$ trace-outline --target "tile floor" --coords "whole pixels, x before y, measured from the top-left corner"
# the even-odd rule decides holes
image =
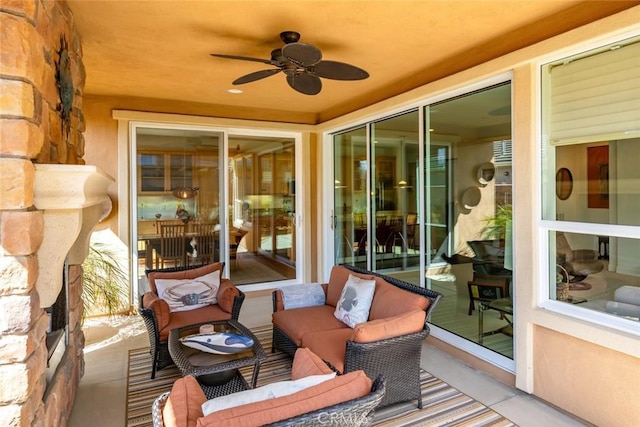
[[[85,373],[81,381],[76,400],[69,422],[69,427],[84,427],[90,425],[104,427],[125,427],[125,406],[127,355],[129,349],[148,346],[148,339],[141,320],[136,316],[108,321],[99,319],[88,321],[85,330],[86,341],[85,356]],[[502,383],[488,375],[472,368],[438,348],[425,343],[422,355],[422,367],[426,370],[523,427],[553,426],[558,427],[585,426],[589,425],[548,405],[536,398]],[[239,320],[250,328],[270,323],[271,303],[270,294],[266,292],[248,294]]]

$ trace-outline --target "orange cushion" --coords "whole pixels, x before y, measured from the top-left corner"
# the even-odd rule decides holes
[[[151,292],[147,292],[143,295],[143,299],[142,303],[144,308],[149,308],[153,310],[155,314],[156,318],[157,324],[158,329],[161,330],[167,326],[170,322],[170,307],[166,301],[158,297],[155,293]]]
[[[417,332],[419,332],[423,329],[426,315],[425,311],[416,309],[409,312],[404,313],[388,318],[373,320],[356,325],[353,332],[352,341],[362,343],[367,343]]]
[[[299,348],[301,345],[301,337],[309,332],[328,330],[345,329],[352,330],[346,325],[334,317],[335,307],[327,305],[323,306],[315,306],[279,311],[272,314],[272,323],[294,341]]]
[[[338,330],[319,331],[305,334],[302,338],[301,345],[310,349],[320,358],[330,363],[340,372],[344,372],[344,364],[346,349],[346,342],[352,338],[353,333],[353,329],[349,328]]]
[[[355,371],[348,374],[340,376],[293,394],[276,398],[226,409],[212,413],[198,420],[197,427],[217,427],[260,426],[293,417],[353,399],[365,396],[370,393],[372,381],[367,377],[363,371]],[[318,419],[318,426],[322,420]]]
[[[230,314],[223,310],[217,305],[207,305],[207,306],[199,308],[195,310],[178,312],[171,313],[171,318],[169,323],[164,328],[160,330],[160,341],[167,341],[170,330],[189,325],[219,320],[226,320],[231,318]]]
[[[334,307],[336,306],[340,298],[344,286],[349,277],[350,274],[362,279],[369,280],[374,278],[375,276],[356,273],[342,266],[333,266],[327,288],[327,294],[326,303]]]
[[[163,421],[165,427],[195,427],[197,424],[197,420],[203,416],[201,406],[207,399],[196,379],[192,376],[185,376],[174,383],[168,398],[162,411]]]
[[[423,296],[397,287],[387,282],[380,277],[376,277],[376,289],[371,307],[369,313],[369,320],[373,320],[387,318],[418,309],[422,310],[426,310],[430,303],[429,299]]]
[[[294,356],[291,373],[291,380],[295,380],[313,375],[329,374],[333,372],[324,361],[309,349],[307,348],[298,348]]]
[[[218,299],[217,303],[221,309],[228,313],[232,313],[234,300],[239,294],[239,290],[235,286],[232,281],[224,278],[221,282],[220,288],[218,292]]]
[[[220,270],[222,275],[225,263],[219,262],[214,263],[208,264],[198,268],[179,271],[171,272],[166,272],[158,271],[149,273],[147,276],[150,288],[153,292],[157,294],[157,290],[155,282],[156,279],[192,279]]]

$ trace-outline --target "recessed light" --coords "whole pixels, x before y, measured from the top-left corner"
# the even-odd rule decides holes
[[[230,89],[228,89],[228,92],[234,94],[239,94],[243,93],[243,90],[234,88]]]

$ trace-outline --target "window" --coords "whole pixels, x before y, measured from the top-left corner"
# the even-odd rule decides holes
[[[640,328],[640,214],[640,167],[640,59],[640,38],[619,42],[546,64],[542,68],[542,124],[543,128],[542,159],[542,224],[543,241],[548,242],[549,300],[562,302],[557,309],[578,315],[588,310],[588,318],[611,326],[615,324],[638,333]]]

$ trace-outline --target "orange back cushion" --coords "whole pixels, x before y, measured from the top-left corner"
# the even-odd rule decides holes
[[[343,288],[347,281],[350,274],[359,278],[366,280],[371,280],[375,276],[356,273],[342,266],[333,266],[327,288],[327,293],[326,304],[330,305],[334,307],[336,306],[341,296]]]
[[[426,310],[430,303],[429,299],[423,296],[397,287],[387,282],[380,277],[376,277],[376,289],[369,314],[369,319],[373,320],[391,317],[417,309]]]
[[[219,270],[222,276],[224,267],[224,263],[220,262],[215,262],[217,263],[208,264],[198,268],[179,271],[171,272],[166,272],[158,271],[149,273],[148,278],[150,289],[157,294],[157,288],[155,282],[156,279],[175,279],[179,280],[184,279],[194,279]]]

